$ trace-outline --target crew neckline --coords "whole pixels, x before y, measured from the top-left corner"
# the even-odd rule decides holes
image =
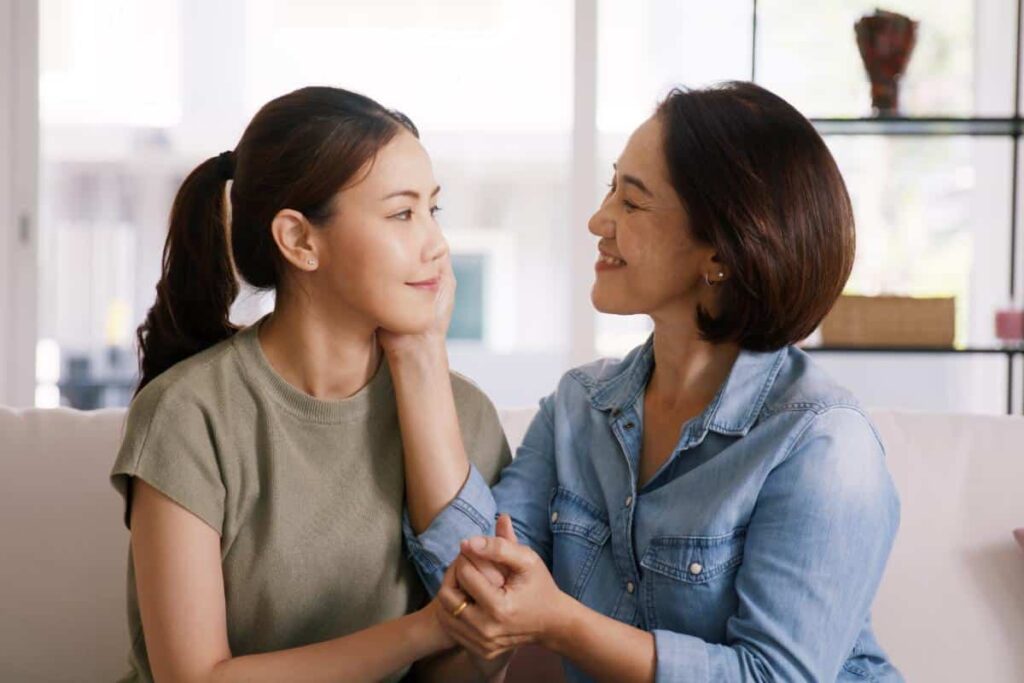
[[[394,409],[394,401],[386,399],[393,394],[393,386],[386,360],[382,353],[379,365],[367,384],[348,398],[332,400],[319,399],[308,394],[289,383],[271,365],[259,343],[258,330],[270,315],[268,314],[255,323],[239,331],[232,339],[242,361],[243,369],[253,381],[291,414],[305,421],[321,423],[341,423],[364,419],[372,409]]]

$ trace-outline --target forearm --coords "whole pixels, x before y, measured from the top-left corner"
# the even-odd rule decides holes
[[[410,521],[415,532],[422,533],[439,513],[456,497],[467,479],[469,468],[457,417],[446,352],[441,344],[411,352],[388,357],[394,383],[404,455],[407,507]]]
[[[422,683],[503,683],[507,671],[509,658],[505,658],[496,664],[491,662],[486,662],[487,672],[483,672],[465,650],[459,649],[442,653],[426,660],[421,660],[414,668],[416,680]]]
[[[285,680],[307,683],[346,681],[377,681],[425,657],[432,656],[450,645],[431,614],[422,610],[391,621],[385,622],[346,636],[324,642],[291,649],[232,658],[219,663],[208,678],[209,683],[233,683],[239,681],[250,683],[275,682]]]
[[[592,610],[565,594],[563,602],[555,612],[560,615],[550,634],[542,644],[550,650],[569,660],[597,681],[649,683],[654,681],[656,662],[655,640],[651,633],[622,623]]]

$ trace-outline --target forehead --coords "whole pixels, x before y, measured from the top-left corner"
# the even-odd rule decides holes
[[[429,195],[435,185],[431,160],[425,149],[417,138],[403,129],[392,138],[368,163],[368,173],[365,169],[357,177],[365,175],[360,182],[350,188],[353,193],[372,193],[381,196],[390,192],[409,189],[420,191],[427,189]]]
[[[675,193],[671,185],[662,142],[662,125],[658,117],[652,116],[637,128],[630,137],[617,162],[619,172],[639,177],[653,193],[667,200]]]

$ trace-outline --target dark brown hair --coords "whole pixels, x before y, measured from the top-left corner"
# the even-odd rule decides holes
[[[730,277],[720,285],[720,312],[715,318],[701,307],[696,314],[702,337],[711,342],[737,342],[744,350],[771,351],[804,339],[818,326],[844,288],[853,266],[855,247],[854,217],[846,187],[833,157],[812,124],[787,102],[762,87],[746,82],[729,82],[701,90],[674,89],[656,110],[663,126],[663,145],[671,180],[688,213],[694,238],[715,248]]]
[[[306,87],[278,98],[264,105],[248,125],[235,150],[206,160],[187,176],[173,201],[156,300],[137,332],[141,376],[137,392],[159,374],[180,361],[231,336],[239,329],[229,321],[229,309],[239,290],[235,273],[257,289],[278,288],[284,264],[271,234],[273,216],[286,207],[299,211],[317,225],[331,216],[333,198],[402,128],[419,135],[409,118],[359,94],[332,87]],[[225,210],[224,191],[228,179],[233,180],[230,191],[230,214]]]

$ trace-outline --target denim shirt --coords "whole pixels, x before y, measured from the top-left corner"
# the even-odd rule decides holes
[[[704,412],[684,424],[675,450],[648,483],[638,488],[644,391],[654,365],[653,337],[619,361],[602,360],[570,371],[540,406],[515,457],[492,490],[474,468],[456,499],[418,537],[405,519],[407,550],[428,589],[436,593],[446,567],[457,557],[461,538],[494,533],[497,512],[508,512],[520,542],[528,544],[545,561],[560,589],[597,612],[653,633],[656,652],[656,681],[902,681],[875,639],[870,624],[870,609],[898,528],[899,505],[876,430],[853,396],[826,376],[802,350],[791,347],[768,353],[741,352],[728,378]],[[582,671],[565,661],[568,681],[590,680]]]

